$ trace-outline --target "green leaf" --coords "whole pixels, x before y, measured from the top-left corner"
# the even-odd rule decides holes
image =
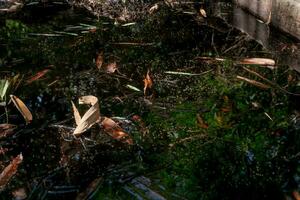
[[[0,97],[2,101],[6,93],[9,86],[9,81],[4,79],[1,79],[0,82]]]

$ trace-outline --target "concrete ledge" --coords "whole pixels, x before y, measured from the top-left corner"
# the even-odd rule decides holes
[[[274,26],[292,35],[300,40],[300,0],[234,0],[237,5],[248,10],[253,14],[260,18],[266,23],[270,23]]]

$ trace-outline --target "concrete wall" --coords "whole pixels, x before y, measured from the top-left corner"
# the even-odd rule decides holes
[[[234,0],[236,4],[248,10],[252,13],[257,16],[265,22],[270,23],[276,27],[290,34],[299,39],[300,39],[300,0]]]

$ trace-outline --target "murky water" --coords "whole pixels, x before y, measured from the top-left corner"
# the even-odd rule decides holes
[[[184,6],[178,9],[163,6],[143,21],[121,22],[105,18],[97,19],[81,11],[69,9],[60,11],[50,8],[45,13],[31,8],[16,18],[1,19],[0,44],[0,57],[1,77],[8,79],[20,74],[20,85],[10,88],[9,92],[23,99],[34,115],[33,123],[27,126],[13,105],[8,105],[8,122],[19,126],[15,134],[0,141],[0,146],[9,150],[0,157],[0,168],[4,168],[12,158],[22,152],[24,160],[18,172],[1,195],[2,199],[12,198],[12,191],[24,187],[30,199],[49,199],[74,198],[87,188],[98,189],[96,193],[85,195],[90,198],[101,199],[210,199],[219,197],[216,193],[228,192],[223,199],[237,199],[245,197],[252,199],[289,195],[299,187],[298,145],[299,115],[298,96],[287,93],[299,91],[299,77],[297,73],[297,44],[291,43],[288,38],[278,39],[278,33],[270,31],[268,27],[259,27],[260,22],[239,16],[243,15],[226,2],[214,5],[198,4],[206,9],[209,16],[217,15],[221,17],[201,17],[193,6]],[[82,141],[63,137],[68,130],[59,129],[53,125],[59,123],[67,127],[75,127],[70,100],[77,102],[78,96],[93,95],[99,98],[101,115],[118,119],[123,128],[133,137],[135,145],[127,146],[108,137],[100,127],[94,127],[85,134],[87,149],[83,148]],[[265,57],[275,59],[279,65],[273,70],[265,67],[241,66],[236,63],[244,57]],[[237,76],[263,82],[270,88],[266,89],[237,80]],[[143,94],[144,79],[148,71],[155,85]],[[113,73],[107,73],[105,67],[115,63],[118,69]],[[103,66],[98,70],[97,59],[103,53]],[[6,114],[0,117],[2,123],[7,123]],[[233,27],[222,19],[231,20]],[[63,165],[62,161],[66,156],[68,161]],[[264,77],[256,76],[254,71]],[[241,33],[239,29],[249,33]],[[94,180],[94,186],[89,185]]]

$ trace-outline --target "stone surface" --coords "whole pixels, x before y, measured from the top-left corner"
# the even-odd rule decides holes
[[[237,5],[248,10],[253,14],[257,16],[265,22],[267,23],[271,22],[271,24],[280,29],[286,32],[299,39],[300,39],[300,0],[234,0]]]

